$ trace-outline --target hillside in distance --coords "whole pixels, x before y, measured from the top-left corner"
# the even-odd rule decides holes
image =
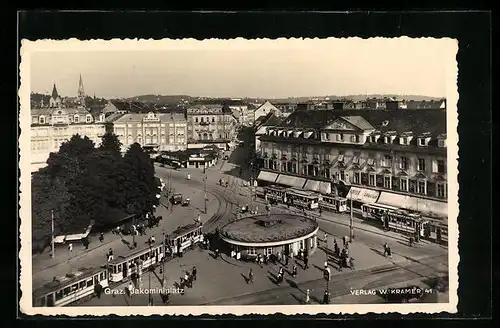
[[[187,95],[156,95],[150,94],[148,95],[143,95],[131,97],[124,99],[126,101],[135,101],[148,103],[169,104],[177,104],[182,101],[191,101],[192,97],[191,97]]]

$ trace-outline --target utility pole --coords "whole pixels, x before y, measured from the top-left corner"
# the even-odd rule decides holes
[[[352,195],[352,191],[350,194],[350,241],[352,242],[354,234],[353,229],[353,206]]]
[[[149,290],[148,297],[149,301],[148,305],[151,306],[153,305],[152,299],[151,288],[151,275],[152,273],[150,269],[148,274],[149,280]],[[151,260],[151,244],[150,242],[149,251],[150,251],[149,256]],[[151,269],[151,266],[150,267]]]
[[[51,242],[52,252],[52,258],[55,258],[54,237],[54,212],[55,211],[51,210],[51,220],[52,238]]]
[[[207,188],[206,190],[207,186],[207,177],[205,173],[204,180],[204,214],[207,214]]]

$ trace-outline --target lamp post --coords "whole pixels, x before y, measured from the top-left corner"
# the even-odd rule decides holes
[[[205,174],[204,179],[204,214],[207,214],[207,199],[208,201],[207,196],[207,178]]]
[[[53,258],[55,258],[55,245],[54,238],[55,240],[54,233],[54,212],[55,211],[51,210],[51,229],[52,233],[51,244],[52,255],[50,256]]]
[[[353,205],[352,196],[352,192],[350,192],[350,228],[350,241],[352,242],[354,236],[353,219]]]
[[[152,299],[151,288],[151,271],[152,266],[150,264],[149,268],[151,268],[147,271],[149,271],[148,275],[149,279],[149,291],[148,296],[149,302],[148,300],[148,305],[151,306],[153,305]],[[149,257],[151,261],[151,242],[149,245]]]

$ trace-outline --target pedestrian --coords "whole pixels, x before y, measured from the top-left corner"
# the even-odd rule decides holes
[[[351,270],[354,270],[355,268],[354,262],[354,258],[352,257],[350,257],[349,263]]]
[[[324,295],[323,299],[323,303],[325,304],[329,304],[330,298],[329,292],[326,289]]]
[[[289,258],[288,253],[285,257],[285,265],[288,266],[289,260]]]
[[[259,264],[261,268],[263,267],[264,259],[262,255],[260,253],[259,256]]]
[[[220,255],[219,250],[220,249],[216,249],[215,253],[216,259],[218,259]]]
[[[253,278],[254,276],[253,271],[251,268],[248,275],[248,279],[247,284],[249,283],[253,283]]]
[[[324,241],[327,242],[328,236],[326,232],[324,234]]]
[[[346,243],[346,238],[344,235],[342,238],[343,242],[343,246],[345,247]]]
[[[73,246],[71,242],[68,246],[68,249],[71,254],[73,251]]]
[[[277,256],[278,262],[281,262],[282,258],[281,252],[279,251],[278,250]]]
[[[191,287],[190,280],[190,276],[189,278],[188,272],[185,272],[184,277],[184,281],[186,282],[186,286],[189,288]]]
[[[382,255],[386,256],[387,254],[388,247],[389,247],[387,242],[386,242],[383,247],[384,247],[384,254]]]
[[[390,246],[388,246],[387,249],[387,254],[391,259],[392,257],[392,255]]]
[[[326,259],[324,263],[324,268],[327,269],[328,267],[328,262]]]
[[[132,283],[133,282],[129,282],[128,289],[127,287],[128,292],[128,296],[131,298],[133,294],[133,291],[134,287]]]
[[[306,296],[305,303],[308,304],[310,303],[310,291],[308,288],[306,291]]]
[[[196,281],[197,274],[197,270],[195,266],[193,266],[192,273],[193,281]]]
[[[304,268],[307,269],[309,268],[308,263],[308,258],[306,258],[308,257],[304,258]]]
[[[102,242],[104,241],[104,235],[102,231],[100,234],[99,240],[101,241],[99,242]]]
[[[292,269],[292,276],[295,278],[297,274],[297,267],[294,263],[294,265]]]

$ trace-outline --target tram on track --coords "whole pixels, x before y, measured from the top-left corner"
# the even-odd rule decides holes
[[[92,298],[99,288],[103,290],[108,287],[108,270],[105,268],[80,268],[75,272],[69,273],[62,277],[56,277],[50,282],[39,288],[34,290],[33,295],[33,305],[36,307],[61,307],[70,304],[84,301]]]
[[[347,211],[347,199],[342,197],[331,195],[322,195],[322,199],[323,200],[319,201],[319,206],[321,210],[333,211],[335,212],[342,213]]]
[[[35,307],[59,307],[82,302],[93,297],[107,288],[117,285],[141,275],[149,269],[154,267],[160,263],[167,261],[186,251],[193,249],[196,245],[204,240],[202,231],[203,223],[198,222],[179,227],[170,234],[165,234],[160,243],[144,247],[139,247],[128,252],[120,255],[96,268],[82,268],[75,272],[70,273],[62,277],[54,277],[53,281],[49,282],[33,291],[33,303]]]

